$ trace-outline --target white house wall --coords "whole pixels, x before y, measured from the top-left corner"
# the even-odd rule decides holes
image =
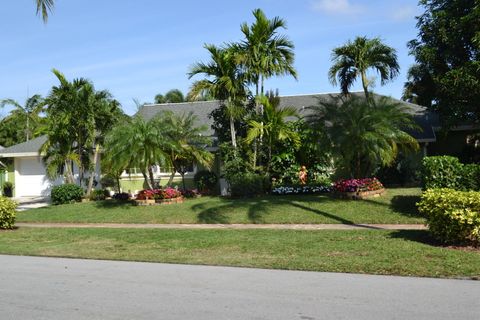
[[[16,197],[37,196],[49,196],[52,187],[62,183],[63,179],[60,178],[54,181],[49,180],[46,175],[46,169],[40,157],[22,157],[18,158],[15,158],[14,162],[15,170],[15,181],[14,192]]]

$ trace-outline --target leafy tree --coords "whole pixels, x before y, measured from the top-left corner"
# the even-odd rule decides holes
[[[244,104],[247,96],[246,81],[244,74],[236,60],[236,54],[232,47],[223,48],[219,48],[213,45],[204,45],[210,54],[211,60],[207,63],[200,62],[193,65],[188,73],[189,79],[198,74],[203,74],[208,78],[194,82],[190,91],[192,97],[202,96],[206,92],[224,103],[226,113],[229,118],[230,126],[231,142],[233,147],[237,148],[237,143],[235,125],[235,121],[241,118],[245,113]]]
[[[333,49],[332,58],[333,64],[329,71],[329,79],[333,85],[340,84],[341,90],[346,95],[358,77],[361,78],[363,89],[367,98],[369,96],[368,89],[372,82],[367,77],[367,71],[372,68],[380,75],[381,85],[385,84],[398,76],[400,68],[398,64],[396,50],[386,45],[378,38],[369,39],[365,37],[358,37],[353,41],[348,41],[345,45]]]
[[[40,121],[40,117],[39,115],[43,109],[44,104],[43,103],[44,101],[40,95],[34,95],[26,100],[24,106],[21,105],[16,101],[12,99],[5,99],[0,101],[0,107],[4,107],[6,105],[10,105],[16,108],[12,112],[12,114],[17,114],[22,118],[24,118],[24,125],[21,126],[26,128],[24,132],[25,136],[25,141],[29,141],[33,134],[33,130]]]
[[[42,18],[45,24],[47,22],[49,14],[53,9],[55,0],[35,0],[36,4],[37,11],[37,15],[42,15]]]
[[[157,94],[154,99],[155,103],[157,104],[161,104],[165,103],[165,96],[162,94]]]
[[[251,143],[261,136],[264,136],[267,149],[267,162],[266,171],[269,172],[272,158],[272,151],[276,143],[281,141],[290,140],[296,148],[300,145],[300,138],[297,132],[293,130],[291,126],[287,123],[288,118],[294,117],[298,116],[296,109],[293,107],[286,107],[280,108],[279,105],[280,101],[278,96],[269,95],[271,97],[261,97],[259,102],[263,105],[264,109],[261,119],[255,120],[250,120],[248,123],[250,127],[247,134],[246,141]]]
[[[480,61],[480,17],[479,2],[474,0],[421,0],[419,4],[425,8],[425,12],[417,18],[417,27],[419,31],[417,38],[409,42],[410,53],[415,57],[416,63],[409,71],[409,80],[405,86],[405,98],[416,99],[419,103],[429,106],[431,110],[439,112],[446,127],[453,126],[465,121],[475,122],[480,120]]]
[[[408,109],[401,104],[384,97],[376,97],[372,99],[367,99],[355,96],[344,99],[335,99],[330,102],[323,102],[317,106],[311,107],[313,114],[307,119],[318,131],[323,128],[330,148],[337,159],[338,167],[344,170],[352,177],[359,178],[366,177],[376,170],[379,166],[388,166],[392,164],[400,151],[406,152],[419,149],[417,141],[404,130],[416,128],[413,118],[407,113]]]
[[[178,103],[185,102],[185,98],[183,93],[180,90],[176,89],[172,89],[166,93],[164,97],[165,101],[165,103]]]

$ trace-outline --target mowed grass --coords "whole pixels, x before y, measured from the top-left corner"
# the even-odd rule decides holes
[[[162,224],[177,223],[220,223],[224,224],[237,223],[308,224],[332,223],[353,224],[361,223],[398,224],[402,223],[409,224],[424,223],[424,219],[418,214],[415,204],[418,200],[422,190],[416,188],[388,189],[386,194],[381,197],[358,201],[337,199],[324,195],[265,196],[247,199],[233,199],[217,197],[205,197],[187,200],[183,203],[158,206],[137,207],[127,203],[118,202],[113,200],[98,202],[81,203],[34,209],[19,213],[17,218],[17,222],[55,222],[78,223],[158,223]]]
[[[480,251],[457,250],[435,246],[426,231],[399,231],[365,230],[335,231],[255,230],[181,230],[129,229],[22,228],[12,231],[0,231],[0,253],[5,254],[66,257],[192,264],[234,266],[282,269],[415,276],[444,277],[480,277]]]

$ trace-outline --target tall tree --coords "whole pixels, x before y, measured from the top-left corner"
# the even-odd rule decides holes
[[[55,0],[35,0],[36,4],[37,15],[41,15],[44,22],[45,24],[48,20],[49,14],[53,9]]]
[[[24,128],[25,141],[29,141],[33,134],[33,130],[40,121],[40,113],[43,109],[44,103],[43,105],[44,100],[41,96],[37,94],[32,96],[28,98],[23,106],[16,101],[12,99],[5,99],[0,101],[0,107],[2,108],[7,105],[11,105],[15,108],[12,112],[12,114],[17,114],[24,119]]]
[[[164,97],[165,101],[165,103],[178,103],[185,102],[185,98],[183,92],[178,89],[172,89],[167,92]]]
[[[207,78],[193,83],[190,94],[194,98],[208,94],[225,103],[227,115],[230,120],[230,126],[231,142],[233,147],[237,148],[237,143],[235,125],[235,120],[241,117],[244,113],[243,105],[247,96],[247,92],[245,75],[236,60],[236,53],[231,47],[221,48],[211,45],[203,46],[209,51],[211,60],[207,63],[199,62],[194,64],[190,69],[188,74],[189,78],[199,74],[204,74]]]
[[[280,101],[278,95],[274,97],[271,93],[268,97],[264,96],[259,98],[261,103],[265,108],[260,120],[250,120],[248,123],[250,127],[248,131],[246,140],[248,143],[252,143],[261,136],[264,137],[267,150],[267,162],[266,171],[269,172],[272,158],[272,151],[275,144],[289,139],[295,147],[300,144],[300,138],[298,134],[287,122],[288,118],[298,117],[297,110],[293,107],[279,107]]]
[[[380,76],[381,86],[397,77],[400,69],[397,59],[396,50],[386,45],[378,38],[369,39],[365,37],[357,37],[353,42],[349,41],[344,45],[333,49],[332,56],[332,60],[333,64],[329,71],[328,77],[333,85],[339,83],[342,93],[347,94],[358,77],[360,77],[365,95],[368,99],[369,94],[368,90],[372,84],[367,75],[368,69],[374,69]]]
[[[382,166],[388,166],[392,164],[400,151],[406,152],[419,149],[417,141],[404,130],[417,129],[412,117],[408,112],[408,108],[388,98],[368,99],[356,96],[346,98],[336,99],[329,102],[324,102],[317,106],[311,107],[313,113],[307,120],[318,130],[324,129],[328,144],[337,160],[337,168],[343,169],[353,178],[361,178],[366,177]]]
[[[405,96],[413,97],[432,110],[440,113],[443,124],[447,127],[457,125],[463,122],[480,122],[480,5],[478,0],[421,0],[419,4],[425,8],[424,13],[417,17],[418,37],[409,42],[410,53],[415,57],[416,63],[409,71],[409,80],[405,86]]]

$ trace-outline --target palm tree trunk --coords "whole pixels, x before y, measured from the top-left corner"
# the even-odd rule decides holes
[[[91,192],[93,187],[94,177],[96,172],[96,168],[98,156],[100,149],[100,144],[97,143],[95,147],[95,148],[92,165],[93,166],[93,170],[90,174],[87,190],[86,195],[89,196]]]
[[[154,176],[152,167],[150,164],[148,167],[148,172],[150,181],[152,188],[152,190],[155,186]]]
[[[363,70],[361,73],[362,84],[366,99],[368,100],[369,96],[368,89],[368,81],[365,70],[364,72]]]
[[[235,125],[233,116],[230,116],[230,127],[231,135],[232,145],[235,149],[237,148],[236,135]]]
[[[172,185],[173,181],[176,171],[174,171],[176,170],[172,171],[168,181],[167,185],[170,186]]]
[[[148,188],[148,189],[152,190],[153,188],[153,186],[152,186],[148,177],[146,173],[148,170],[148,169],[146,170],[142,170],[142,174],[144,178],[146,184]]]

